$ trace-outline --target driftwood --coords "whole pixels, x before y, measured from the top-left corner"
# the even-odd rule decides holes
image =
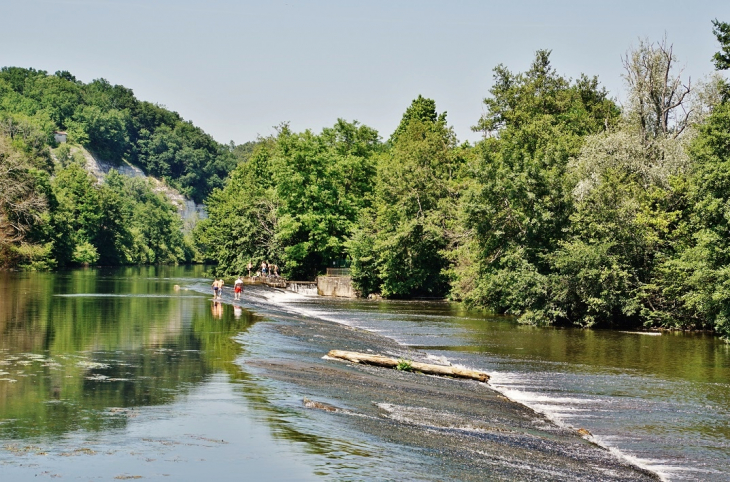
[[[487,383],[490,377],[486,373],[459,367],[438,365],[415,362],[409,362],[410,370],[421,372],[427,374],[472,379]],[[380,355],[376,355],[338,350],[331,350],[327,355],[328,357],[346,360],[356,363],[360,363],[391,368],[396,368],[402,360],[395,359]]]

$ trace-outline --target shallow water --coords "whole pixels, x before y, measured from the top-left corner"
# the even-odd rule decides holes
[[[400,302],[379,303],[299,298],[278,294],[271,301],[292,311],[374,331],[436,358],[443,357],[453,363],[489,372],[492,377],[490,385],[509,397],[541,412],[560,425],[590,430],[594,441],[614,451],[618,456],[657,473],[667,480],[730,480],[730,346],[709,335],[679,333],[649,334],[638,332],[524,327],[502,317],[490,317],[461,309],[458,305],[443,303]]]
[[[213,309],[207,295],[174,287],[201,281],[202,267],[186,268],[155,267],[114,270],[82,270],[58,273],[0,273],[0,480],[37,480],[38,476],[110,480],[138,478],[168,480],[242,480],[301,480],[320,479],[317,468],[329,464],[330,448],[317,449],[297,427],[299,414],[280,410],[270,403],[265,381],[249,375],[234,362],[243,347],[232,338],[245,332],[257,319],[248,311],[226,305]]]
[[[491,372],[493,387],[562,424],[589,429],[596,441],[672,480],[730,480],[730,351],[727,345],[709,336],[678,334],[649,335],[628,333],[523,327],[503,318],[486,317],[445,303],[339,301],[270,290],[248,290],[239,306],[231,306],[227,289],[223,305],[212,304],[201,267],[155,267],[112,270],[78,270],[59,273],[0,273],[0,474],[3,480],[29,480],[38,476],[121,478],[138,476],[171,480],[239,480],[243,476],[268,480],[349,479],[397,479],[398,467],[408,464],[421,468],[410,477],[430,479],[429,458],[419,453],[402,453],[380,440],[338,425],[334,419],[301,411],[301,397],[284,386],[255,375],[240,361],[251,355],[277,349],[256,335],[255,325],[286,317],[311,316],[375,331],[432,356]]]

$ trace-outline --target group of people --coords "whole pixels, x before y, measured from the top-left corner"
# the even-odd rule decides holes
[[[253,277],[256,278],[263,276],[265,277],[267,276],[280,277],[280,271],[278,265],[274,264],[271,264],[266,261],[262,261],[260,268],[260,270],[255,273]],[[247,266],[248,270],[249,276],[250,278],[253,269],[253,265],[250,261]]]
[[[279,277],[280,273],[278,265],[269,263],[266,261],[262,261],[260,271],[255,272],[254,279],[261,276],[268,276]],[[212,284],[213,294],[213,300],[221,300],[224,284],[223,278],[214,280]],[[240,274],[234,283],[234,300],[240,300],[243,289],[244,282]],[[251,273],[253,266],[252,262],[249,262],[247,267],[250,279]]]
[[[220,279],[214,279],[212,285],[214,300],[221,300],[224,283],[222,278]],[[235,280],[234,285],[234,300],[240,300],[243,289],[243,280],[241,275]]]

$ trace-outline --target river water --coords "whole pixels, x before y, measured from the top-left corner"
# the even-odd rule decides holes
[[[114,480],[139,477],[164,480],[238,479],[293,480],[429,479],[429,471],[397,472],[406,464],[428,467],[430,456],[396,450],[376,437],[358,434],[330,419],[308,415],[292,386],[272,381],[247,365],[247,360],[273,353],[275,340],[265,328],[282,320],[318,319],[356,327],[390,338],[416,353],[490,372],[492,388],[548,417],[559,426],[588,429],[590,440],[613,451],[616,456],[672,480],[730,480],[730,347],[712,336],[683,334],[655,334],[525,327],[505,318],[484,316],[447,303],[346,301],[298,295],[274,290],[249,290],[235,307],[227,291],[222,305],[212,303],[202,266],[79,270],[57,273],[0,273],[0,480],[37,480],[36,476]]]

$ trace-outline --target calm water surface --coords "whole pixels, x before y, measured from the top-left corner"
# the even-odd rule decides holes
[[[212,476],[222,480],[240,480],[241,476],[271,480],[345,479],[387,478],[398,464],[408,462],[408,454],[393,454],[373,440],[329,426],[294,409],[302,401],[273,384],[248,373],[239,359],[254,348],[255,337],[244,336],[258,323],[271,322],[280,312],[323,318],[379,332],[429,354],[492,373],[492,386],[563,424],[589,429],[596,441],[672,480],[730,480],[730,348],[713,337],[679,334],[652,336],[644,334],[522,327],[506,319],[484,317],[447,304],[346,302],[272,292],[246,297],[240,307],[212,305],[201,267],[155,267],[114,270],[81,270],[58,273],[0,273],[0,474],[3,480],[29,480],[39,475],[71,477],[140,477],[165,480],[198,480]]]

